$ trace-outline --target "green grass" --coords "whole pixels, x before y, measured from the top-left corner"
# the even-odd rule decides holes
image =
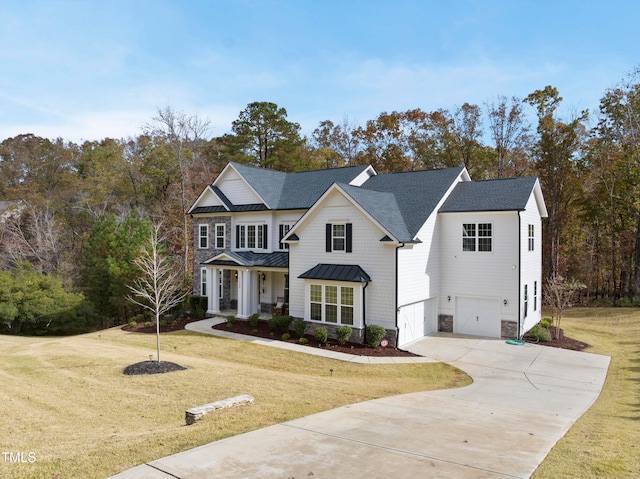
[[[75,337],[55,338],[35,338],[0,336],[0,401],[3,413],[0,417],[0,452],[35,454],[36,462],[11,464],[0,455],[0,478],[103,478],[142,463],[230,436],[355,402],[416,391],[456,387],[470,384],[470,378],[457,369],[440,363],[391,365],[359,365],[184,331],[162,335],[162,359],[184,365],[188,370],[158,375],[126,376],[121,373],[125,366],[148,359],[149,354],[155,354],[155,335],[128,333],[115,329]],[[239,394],[249,394],[255,397],[255,405],[238,407],[210,414],[195,425],[184,426],[185,409]]]
[[[536,479],[549,478],[640,478],[640,308],[594,308],[590,309],[575,309],[568,312],[561,326],[567,336],[584,341],[593,346],[585,351],[611,356],[611,362],[602,393],[595,403],[556,445],[532,477]]]

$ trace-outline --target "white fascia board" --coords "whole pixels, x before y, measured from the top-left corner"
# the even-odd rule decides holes
[[[539,179],[537,179],[534,185],[533,192],[539,211],[541,218],[548,218],[548,212],[545,203]]]
[[[224,201],[223,202],[211,187],[213,185],[207,185],[203,191],[199,196],[197,199],[189,209],[187,213],[187,214],[191,214],[191,211],[197,207],[199,203],[207,193],[213,194],[215,196],[220,200],[221,206],[225,206],[224,207],[227,211],[229,210]]]

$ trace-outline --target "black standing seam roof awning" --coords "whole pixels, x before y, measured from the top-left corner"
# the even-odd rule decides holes
[[[207,265],[230,266],[249,267],[278,268],[282,269],[288,268],[288,252],[257,253],[250,251],[234,251],[221,254],[200,264]],[[227,259],[215,259],[225,255]]]
[[[367,282],[371,281],[371,277],[358,265],[319,264],[298,276],[299,278],[310,279],[318,279],[332,281],[357,282]]]

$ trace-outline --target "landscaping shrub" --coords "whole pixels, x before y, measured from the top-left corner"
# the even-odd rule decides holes
[[[250,315],[248,319],[249,324],[254,328],[255,328],[258,326],[259,318],[259,313],[255,313],[251,315]]]
[[[318,327],[314,332],[314,338],[319,342],[322,344],[326,343],[328,337],[327,328],[325,327]]]
[[[278,316],[277,325],[278,323],[278,329],[283,333],[288,332],[292,321],[293,321],[293,317],[288,315],[286,316]]]
[[[152,326],[154,324],[150,321],[146,321],[144,324],[144,327],[147,328]]]
[[[386,335],[386,330],[382,326],[376,325],[368,325],[365,330],[365,338],[367,345],[374,348],[378,347]]]
[[[304,335],[306,329],[306,325],[305,321],[301,319],[298,319],[294,321],[293,326],[295,334],[301,339]]]
[[[304,337],[300,337],[298,341],[299,344],[304,345],[308,344],[308,339]]]
[[[285,340],[289,340],[291,336],[290,333],[284,333],[282,336],[282,340],[287,341]]]
[[[232,315],[228,315],[230,316],[226,316],[227,327],[231,328],[236,320],[236,317]]]
[[[549,328],[553,323],[553,322],[552,318],[548,317],[544,317],[539,323],[539,325],[543,328]]]
[[[129,326],[132,328],[136,328],[137,326],[137,321],[133,320],[129,322]]]
[[[278,317],[277,315],[273,315],[272,317],[267,320],[268,328],[271,333],[274,333],[278,328]]]
[[[346,343],[350,338],[352,334],[352,329],[350,326],[346,325],[336,326],[336,337],[339,344],[342,345]]]
[[[205,310],[203,309],[198,308],[195,312],[195,315],[197,319],[204,319],[205,317]]]
[[[529,332],[529,336],[542,342],[546,342],[551,340],[551,334],[548,328],[542,327],[540,323],[537,323]]]
[[[160,321],[160,326],[162,327],[166,327],[168,323],[166,319],[164,319]]]
[[[175,316],[172,314],[165,314],[163,318],[167,324],[175,319]]]

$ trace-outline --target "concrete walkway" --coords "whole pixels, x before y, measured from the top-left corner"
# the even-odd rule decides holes
[[[222,440],[142,465],[113,477],[118,479],[137,478],[161,479],[248,478],[435,478],[528,478],[555,444],[598,397],[607,373],[610,357],[533,345],[513,346],[499,340],[462,338],[453,336],[435,336],[421,339],[406,348],[424,356],[420,361],[443,361],[462,369],[474,379],[474,384],[464,388],[407,394],[350,405]],[[211,319],[193,324],[190,329],[211,333]]]

